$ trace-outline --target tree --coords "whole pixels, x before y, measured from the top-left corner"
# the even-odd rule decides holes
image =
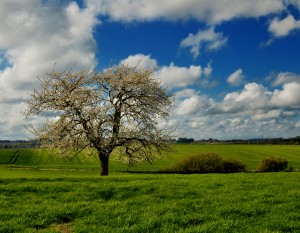
[[[143,160],[150,162],[165,149],[169,149],[169,143],[171,139],[170,130],[158,128],[158,124],[162,119],[167,120],[169,111],[172,104],[173,98],[166,88],[162,88],[158,80],[154,78],[152,69],[133,68],[125,65],[120,65],[109,68],[102,72],[91,70],[74,71],[70,69],[60,72],[54,71],[39,79],[41,84],[41,90],[34,89],[27,101],[27,107],[26,116],[38,115],[47,112],[55,116],[47,119],[43,125],[38,127],[31,126],[30,130],[35,134],[43,146],[60,149],[64,155],[72,153],[76,156],[81,151],[88,147],[96,149],[101,164],[100,175],[108,175],[108,165],[111,154],[116,151],[131,164],[138,161]]]

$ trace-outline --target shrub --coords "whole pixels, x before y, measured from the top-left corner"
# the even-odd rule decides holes
[[[279,157],[275,158],[269,157],[271,158],[265,158],[261,160],[257,168],[259,172],[275,172],[284,171],[288,166],[288,162],[285,158]]]
[[[240,161],[231,159],[227,160],[223,160],[219,155],[211,153],[207,153],[209,154],[200,154],[192,156],[187,157],[184,159],[176,163],[172,166],[170,170],[171,172],[186,173],[219,173],[224,172],[228,173],[235,172],[242,172],[246,170],[246,165],[241,162]]]
[[[211,153],[207,154],[202,154],[191,156],[188,157],[180,161],[174,165],[171,169],[172,170],[176,172],[183,173],[206,173],[221,172],[222,170],[222,159],[219,155]]]
[[[246,169],[246,165],[242,163],[243,162],[236,160],[231,159],[227,160],[224,160],[223,163],[223,171],[227,173],[242,172],[244,172]]]
[[[210,153],[206,154],[201,154],[193,156],[188,157],[178,162],[171,167],[171,171],[175,172],[184,173],[212,173],[233,172],[238,172],[245,171],[245,165],[240,162],[241,161],[233,160],[224,160],[218,155],[213,153]]]

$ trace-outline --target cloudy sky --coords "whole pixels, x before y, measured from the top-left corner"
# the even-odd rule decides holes
[[[0,139],[27,139],[33,136],[25,130],[24,125],[41,122],[40,118],[25,119],[22,113],[26,108],[27,93],[39,86],[36,76],[42,76],[53,69],[54,63],[58,69],[74,63],[77,68],[88,68],[95,65],[98,71],[115,64],[124,63],[135,66],[148,67],[158,67],[155,75],[163,85],[169,87],[175,96],[175,105],[170,115],[169,124],[178,126],[179,133],[184,137],[229,139],[238,138],[291,137],[300,135],[300,0],[138,0],[83,0],[79,1],[59,0],[0,0]]]

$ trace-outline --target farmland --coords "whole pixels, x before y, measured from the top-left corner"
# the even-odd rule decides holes
[[[26,149],[22,151],[12,150],[3,150],[0,154],[0,232],[267,232],[300,232],[300,172],[262,173],[209,174],[182,175],[178,174],[130,174],[119,171],[128,170],[127,166],[113,160],[110,165],[111,171],[109,177],[100,177],[97,158],[82,155],[69,161],[65,159],[51,156],[47,150]],[[300,146],[210,145],[178,145],[163,158],[155,161],[153,165],[140,164],[130,169],[137,171],[157,171],[166,169],[172,162],[182,158],[187,155],[208,152],[219,153],[222,157],[238,159],[247,164],[249,170],[254,170],[259,160],[264,157],[273,156],[284,156],[296,170],[300,168]],[[19,157],[12,159],[12,155]]]
[[[218,154],[224,158],[228,158],[240,160],[247,165],[247,169],[251,170],[255,170],[257,165],[262,158],[275,156],[276,157],[280,156],[285,158],[288,160],[290,165],[296,169],[300,169],[300,146],[294,145],[249,145],[205,144],[203,145],[175,145],[173,151],[165,153],[163,157],[158,159],[151,164],[143,163],[137,165],[133,167],[129,167],[126,165],[114,160],[114,157],[111,158],[110,167],[110,171],[124,171],[128,170],[135,171],[158,171],[167,169],[175,162],[187,156],[202,153],[214,153]],[[97,155],[89,156],[82,154],[74,158],[70,161],[66,158],[57,157],[52,155],[50,151],[42,149],[10,149],[6,150],[0,150],[0,164],[5,164],[14,167],[23,166],[41,168],[47,168],[51,167],[56,168],[83,168],[98,169],[99,165],[99,160]],[[18,155],[20,153],[17,160],[10,163],[9,162],[14,155]]]

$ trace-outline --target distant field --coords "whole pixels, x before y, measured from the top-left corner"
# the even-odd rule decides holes
[[[247,165],[247,169],[254,170],[261,159],[265,157],[276,156],[281,156],[287,159],[290,165],[296,169],[300,170],[300,145],[237,145],[215,144],[206,144],[204,145],[174,145],[174,151],[170,152],[164,154],[163,158],[157,160],[151,165],[145,163],[139,164],[131,168],[119,162],[115,161],[111,157],[110,168],[111,171],[123,171],[127,170],[140,171],[156,171],[168,169],[171,164],[187,156],[199,153],[216,153],[225,158],[230,158],[239,160],[243,162]],[[99,163],[97,156],[90,157],[83,155],[76,157],[70,161],[65,158],[61,158],[51,155],[51,151],[40,149],[25,149],[20,152],[18,149],[9,149],[7,150],[0,150],[0,164],[7,164],[10,166],[33,166],[37,168],[50,167],[60,167],[64,168],[68,167],[75,168],[84,168],[98,169]],[[12,160],[13,155],[18,155],[17,160]],[[8,163],[11,159],[11,163]]]
[[[175,151],[166,155],[164,158],[154,163],[154,167],[163,169],[168,167],[170,163],[174,161],[182,158],[188,155],[193,155],[199,153],[214,153],[218,154],[224,158],[228,158],[240,160],[246,164],[248,169],[254,170],[261,159],[266,157],[275,156],[281,156],[287,159],[292,166],[297,169],[300,169],[300,145],[252,145],[218,144],[206,144],[202,145],[175,145]]]

